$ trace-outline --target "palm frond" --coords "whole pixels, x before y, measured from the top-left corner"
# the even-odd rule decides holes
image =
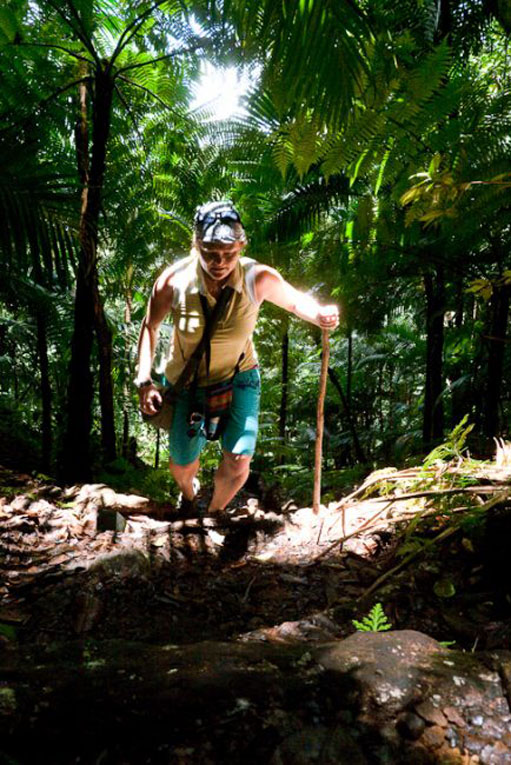
[[[352,102],[363,70],[367,67],[366,61],[365,44],[370,37],[367,21],[356,5],[348,0],[329,0],[315,1],[291,0],[282,6],[270,0],[224,0],[220,2],[214,0],[207,4],[210,15],[227,29],[235,29],[242,41],[248,55],[257,55],[264,64],[263,87],[271,92],[279,92],[283,108],[298,104],[315,109],[323,121],[329,124],[337,124]],[[314,76],[303,76],[303,72],[311,72]],[[285,83],[285,90],[281,87],[279,83]]]
[[[346,203],[349,190],[349,183],[347,179],[341,176],[332,177],[328,182],[318,174],[317,177],[304,184],[299,184],[281,198],[275,201],[273,211],[268,217],[266,228],[267,236],[282,241],[290,239],[295,239],[302,233],[312,228],[336,206]]]
[[[34,267],[44,274],[45,283],[50,284],[57,280],[63,285],[67,284],[68,272],[72,269],[77,246],[77,222],[72,212],[72,206],[76,204],[77,198],[73,193],[53,195],[47,187],[45,176],[37,175],[25,179],[25,184],[3,173],[0,177],[0,215],[4,223],[0,232],[0,262],[2,267],[8,274],[27,272]]]

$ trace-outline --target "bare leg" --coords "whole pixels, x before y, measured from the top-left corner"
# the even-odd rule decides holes
[[[199,459],[197,459],[193,462],[185,465],[177,465],[171,459],[169,462],[169,468],[172,475],[179,487],[182,493],[184,498],[191,501],[195,498],[195,493],[193,485],[193,481],[199,469]]]
[[[230,501],[244,484],[248,477],[250,468],[251,456],[239,455],[224,451],[222,460],[215,476],[213,495],[209,506],[208,511],[215,511],[224,510]]]

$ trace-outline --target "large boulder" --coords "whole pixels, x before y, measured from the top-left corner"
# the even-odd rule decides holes
[[[89,640],[30,649],[6,649],[0,659],[0,741],[6,761],[30,762],[179,763],[270,763],[277,765],[395,763],[511,763],[510,713],[507,699],[511,662],[511,654],[477,655],[447,650],[429,637],[413,631],[383,633],[358,633],[344,640],[315,645],[247,643],[198,643],[186,646],[141,644],[118,641],[95,643]]]

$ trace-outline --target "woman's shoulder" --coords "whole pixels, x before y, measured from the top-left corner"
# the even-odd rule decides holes
[[[242,256],[240,259],[240,266],[241,266],[247,291],[250,299],[256,306],[259,306],[259,302],[256,296],[256,290],[255,286],[256,282],[256,278],[260,270],[264,266],[260,262],[250,257]]]
[[[252,270],[257,267],[263,265],[259,261],[247,256],[242,256],[240,259],[240,265],[245,273]]]
[[[180,286],[182,287],[191,280],[195,279],[197,270],[197,257],[193,253],[181,258],[168,266],[168,272],[174,286]]]
[[[186,295],[192,288],[192,292],[197,286],[197,259],[193,253],[181,258],[168,266],[166,272],[168,283],[171,287],[173,292],[172,307],[175,308],[185,294]]]

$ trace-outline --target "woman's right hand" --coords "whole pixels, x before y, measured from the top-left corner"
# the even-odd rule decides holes
[[[142,413],[151,416],[156,414],[161,409],[163,401],[161,393],[155,385],[151,384],[152,385],[147,385],[139,389],[139,405]]]

